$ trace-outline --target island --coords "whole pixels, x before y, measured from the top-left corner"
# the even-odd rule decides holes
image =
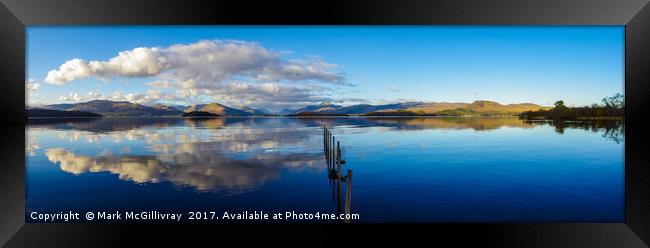
[[[220,115],[204,111],[190,111],[192,112],[183,113],[182,116],[185,117],[223,117]]]

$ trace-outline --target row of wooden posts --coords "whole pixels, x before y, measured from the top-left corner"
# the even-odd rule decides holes
[[[345,196],[345,211],[346,217],[345,222],[350,223],[349,215],[350,216],[351,199],[352,189],[352,170],[348,169],[345,176],[342,175],[342,168],[346,161],[342,159],[340,144],[325,125],[323,128],[324,152],[327,166],[328,176],[331,184],[334,181],[333,187],[337,188],[332,190],[334,201],[334,194],[336,190],[337,214],[341,215],[341,184],[346,183]]]

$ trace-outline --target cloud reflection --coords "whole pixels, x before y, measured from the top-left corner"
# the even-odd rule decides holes
[[[117,175],[120,179],[142,184],[149,183],[168,182],[181,187],[190,187],[198,191],[213,191],[236,193],[255,190],[263,185],[279,178],[282,170],[313,169],[319,170],[323,168],[321,125],[334,126],[338,135],[371,131],[367,127],[382,128],[388,131],[410,131],[428,129],[472,129],[478,131],[491,130],[504,127],[517,128],[531,128],[542,125],[554,125],[558,128],[581,128],[595,132],[602,132],[602,125],[587,126],[580,123],[556,123],[528,122],[515,118],[306,118],[248,118],[182,119],[162,118],[158,120],[136,119],[107,119],[103,120],[46,124],[42,123],[30,126],[26,154],[35,155],[35,150],[44,150],[46,158],[52,163],[59,164],[61,170],[74,174],[106,172]],[[53,144],[37,144],[37,139],[40,134],[60,139]],[[624,132],[612,128],[607,134],[621,140]],[[94,153],[89,155],[79,152],[79,147]]]
[[[261,155],[244,160],[239,160],[226,157],[215,151],[210,152],[199,149],[204,143],[194,143],[189,150],[187,145],[177,153],[163,153],[156,155],[127,155],[119,156],[111,155],[91,156],[79,155],[61,148],[47,149],[45,154],[50,162],[60,164],[60,169],[73,174],[107,172],[118,175],[120,179],[141,183],[170,182],[179,186],[188,186],[194,188],[198,191],[224,191],[230,193],[238,193],[253,190],[270,181],[278,178],[282,168],[309,167],[316,167],[322,160],[320,154],[291,154],[287,155],[273,154]]]
[[[222,129],[223,125],[217,125],[221,122],[216,119],[193,124],[200,125],[200,128],[183,126],[173,129],[144,128],[105,133],[95,133],[84,131],[67,131],[60,134],[57,138],[70,142],[74,140],[88,140],[104,141],[109,144],[123,144],[115,152],[110,149],[90,155],[77,154],[74,148],[57,147],[45,150],[45,155],[50,162],[59,165],[61,170],[74,174],[107,172],[117,175],[122,180],[126,180],[141,184],[148,183],[168,182],[181,187],[190,187],[202,192],[223,192],[231,194],[254,190],[267,183],[279,178],[282,170],[309,169],[322,169],[323,159],[320,150],[308,149],[314,145],[321,145],[313,134],[314,130],[303,130],[279,126],[264,128],[236,128]],[[130,146],[146,148],[145,154],[133,154]],[[137,143],[122,143],[130,139]],[[306,149],[294,149],[301,146]]]

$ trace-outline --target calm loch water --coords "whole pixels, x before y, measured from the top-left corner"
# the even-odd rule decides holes
[[[613,121],[556,123],[545,121],[528,122],[515,118],[352,118],[309,118],[145,119],[116,118],[71,120],[32,120],[26,130],[26,152],[27,212],[92,211],[153,211],[168,212],[207,211],[238,213],[244,211],[319,213],[337,213],[337,204],[323,155],[322,125],[328,125],[341,144],[345,167],[354,171],[351,210],[360,216],[356,222],[623,222],[624,215],[624,132],[622,123]]]

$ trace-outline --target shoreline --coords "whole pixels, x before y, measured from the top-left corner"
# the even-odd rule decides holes
[[[624,120],[625,116],[603,117],[583,117],[564,119],[543,118],[537,117],[531,118],[516,116],[474,116],[470,115],[454,116],[430,116],[426,115],[420,116],[405,116],[401,115],[393,116],[374,116],[354,115],[342,116],[338,115],[330,116],[325,115],[321,116],[297,116],[267,115],[265,116],[257,115],[255,116],[195,116],[191,117],[177,116],[114,116],[92,117],[27,117],[26,120],[61,119],[214,119],[237,118],[286,118],[309,119],[338,118],[518,118],[522,120],[537,121],[586,121],[609,120]]]
[[[587,117],[567,118],[558,118],[538,117],[521,117],[521,119],[526,120],[542,120],[563,121],[588,121],[609,120],[625,120],[625,116],[611,116],[607,117]]]

